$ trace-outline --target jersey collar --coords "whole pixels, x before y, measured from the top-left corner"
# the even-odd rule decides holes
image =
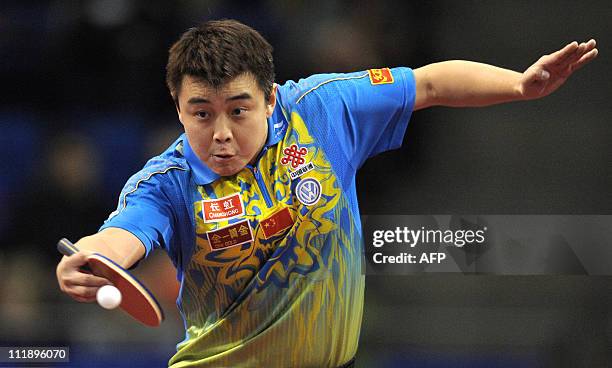
[[[188,142],[187,136],[183,133],[183,155],[191,168],[197,185],[204,185],[209,184],[220,178],[220,175],[215,173],[199,159]],[[281,107],[281,104],[277,102],[275,109],[271,117],[267,119],[268,127],[268,136],[266,142],[265,147],[269,147],[275,145],[280,142],[286,131],[288,124]]]
[[[276,144],[281,141],[286,132],[288,125],[287,119],[285,117],[280,100],[280,96],[277,90],[277,102],[275,108],[271,117],[267,119],[268,125],[268,135],[266,144],[266,148]]]

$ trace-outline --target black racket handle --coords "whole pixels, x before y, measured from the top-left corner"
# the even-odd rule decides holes
[[[74,246],[72,242],[65,238],[63,238],[58,241],[57,246],[57,250],[62,254],[66,256],[69,256],[79,251],[79,249]]]

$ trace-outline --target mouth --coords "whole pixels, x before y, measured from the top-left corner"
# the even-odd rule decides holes
[[[221,153],[217,154],[211,154],[211,156],[215,162],[221,163],[226,162],[232,159],[235,155],[231,154],[224,153]]]

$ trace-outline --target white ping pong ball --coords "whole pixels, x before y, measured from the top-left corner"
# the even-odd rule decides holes
[[[104,285],[98,289],[96,295],[97,303],[102,307],[106,309],[113,309],[120,305],[122,297],[121,293],[115,286],[109,285]]]

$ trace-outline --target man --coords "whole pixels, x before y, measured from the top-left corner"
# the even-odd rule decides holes
[[[167,71],[167,83],[185,132],[163,154],[150,160],[124,187],[117,208],[97,233],[76,243],[82,249],[99,252],[128,268],[157,248],[164,248],[176,266],[181,286],[179,305],[187,333],[168,365],[177,367],[350,367],[356,352],[362,316],[364,277],[361,267],[363,248],[355,186],[355,172],[368,157],[400,146],[411,112],[431,106],[478,106],[543,97],[555,91],[575,71],[596,57],[595,41],[569,44],[559,51],[544,56],[522,73],[468,61],[448,61],[417,68],[373,69],[357,73],[316,75],[280,86],[275,84],[271,47],[256,31],[233,20],[209,22],[187,31],[170,49]],[[78,271],[86,261],[84,253],[62,258],[56,270],[61,289],[79,302],[95,301],[95,291],[109,281]]]

